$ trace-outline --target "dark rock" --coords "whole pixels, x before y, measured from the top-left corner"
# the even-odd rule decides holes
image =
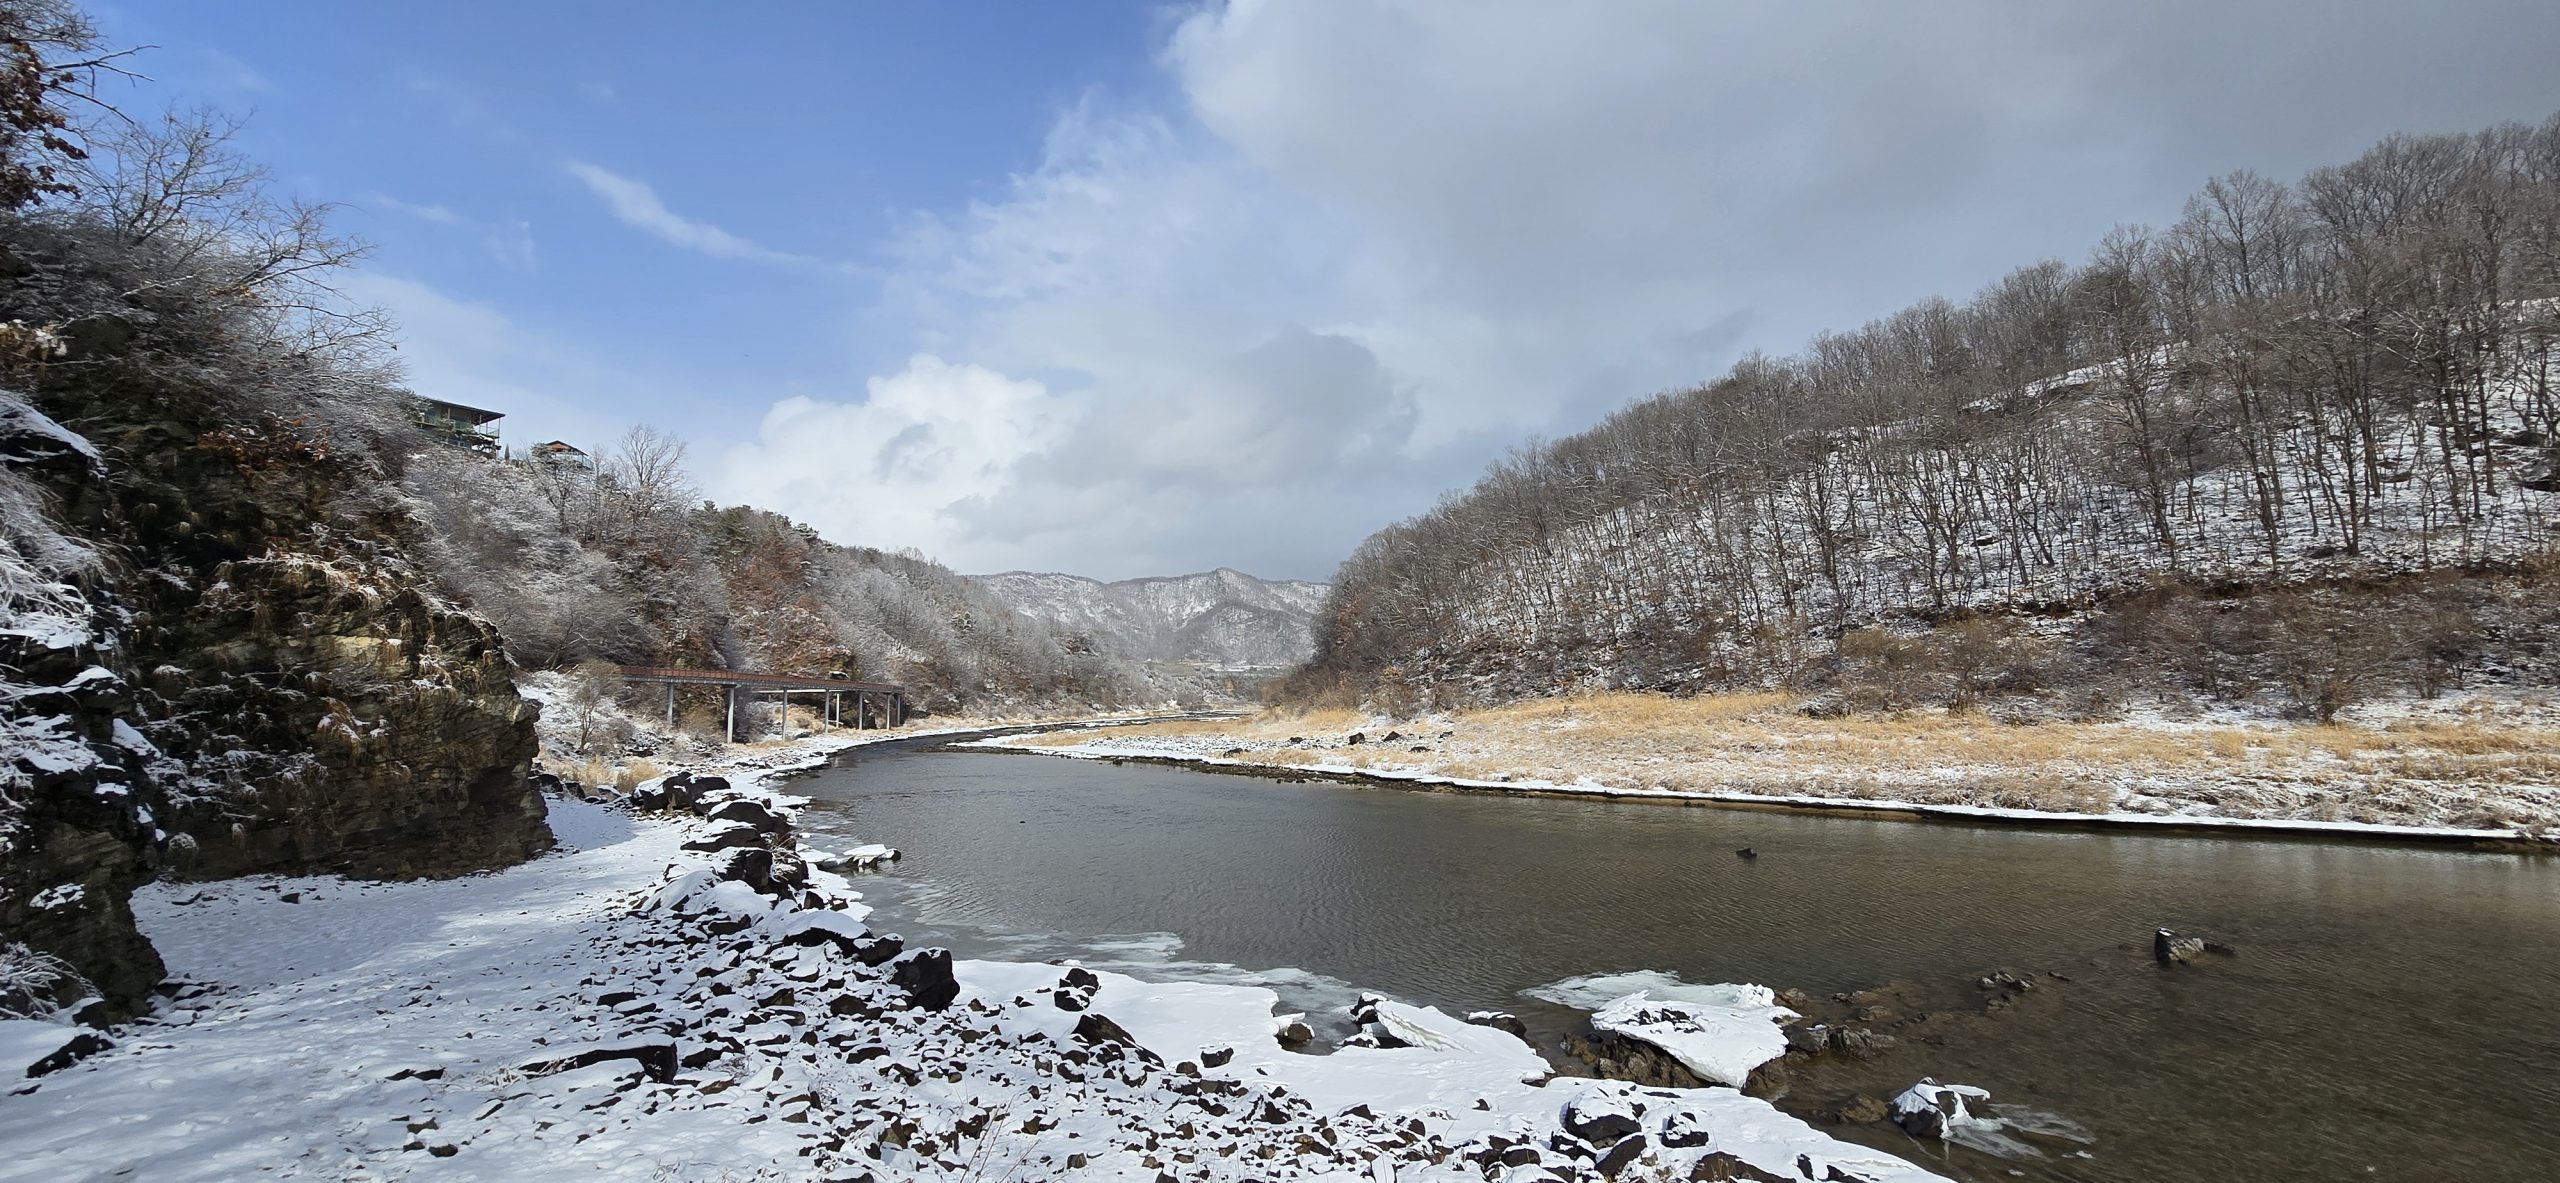
[[[2166,928],[2154,930],[2153,952],[2156,960],[2162,965],[2172,965],[2186,962],[2203,953],[2207,944],[2203,937],[2181,936]]]
[[[850,951],[864,966],[877,967],[886,964],[898,957],[903,950],[903,938],[896,934],[878,934],[854,942]]]
[[[1515,1016],[1505,1012],[1481,1011],[1468,1014],[1464,1021],[1468,1023],[1504,1031],[1526,1041],[1529,1037],[1525,1024]]]
[[[1802,1183],[1802,1181],[1759,1168],[1728,1152],[1716,1151],[1703,1156],[1694,1163],[1688,1178],[1693,1183],[1733,1183],[1740,1180],[1749,1183]]]
[[[959,988],[953,973],[951,952],[946,949],[934,948],[907,954],[891,964],[890,982],[904,991],[915,1005],[923,1009],[937,1011],[947,1008],[957,996]]]
[[[1210,1068],[1221,1067],[1232,1061],[1235,1051],[1231,1046],[1216,1045],[1203,1048],[1200,1054],[1200,1062],[1202,1066]]]
[[[1291,1049],[1303,1047],[1312,1042],[1315,1037],[1313,1029],[1303,1021],[1294,1020],[1283,1025],[1276,1035],[1277,1042],[1284,1048]]]
[[[1830,1049],[1862,1060],[1877,1057],[1899,1044],[1895,1037],[1862,1028],[1834,1028],[1829,1031],[1828,1044]]]
[[[1604,1152],[1593,1164],[1595,1169],[1604,1176],[1614,1179],[1647,1150],[1647,1139],[1640,1134],[1624,1138]]]
[[[671,1081],[681,1065],[674,1043],[652,1041],[619,1046],[594,1048],[568,1056],[526,1063],[521,1069],[527,1076],[542,1076],[581,1069],[615,1059],[633,1059],[650,1080],[661,1084]]]
[[[1713,1132],[1708,1121],[1693,1111],[1681,1110],[1673,1113],[1665,1120],[1659,1133],[1659,1143],[1668,1148],[1685,1149],[1708,1145],[1713,1141]]]
[[[1784,1028],[1784,1036],[1790,1051],[1810,1055],[1821,1054],[1830,1050],[1830,1029],[1822,1024],[1808,1024]]]
[[[1068,966],[1061,978],[1062,987],[1090,993],[1097,990],[1101,984],[1097,975],[1082,966]]]
[[[761,833],[777,837],[791,833],[790,821],[758,801],[742,799],[721,803],[703,815],[712,822],[737,822],[752,826]]]
[[[1587,1093],[1564,1108],[1561,1121],[1564,1129],[1594,1147],[1610,1146],[1640,1130],[1643,1105],[1632,1100]]]
[[[84,1059],[115,1046],[112,1040],[91,1032],[81,1032],[68,1040],[59,1048],[28,1066],[24,1075],[30,1078],[45,1076],[68,1067]]]
[[[741,882],[761,894],[771,895],[788,894],[777,889],[774,881],[775,859],[773,850],[760,846],[730,848],[715,865],[715,874],[722,880]]]
[[[729,821],[699,837],[681,844],[685,851],[710,852],[754,846],[764,846],[767,842],[767,836],[750,825]]]
[[[1138,1046],[1136,1039],[1126,1029],[1107,1017],[1097,1013],[1088,1012],[1083,1014],[1073,1030],[1074,1038],[1088,1044],[1112,1044],[1134,1048]]]

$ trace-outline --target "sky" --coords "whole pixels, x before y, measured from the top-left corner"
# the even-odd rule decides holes
[[[643,422],[683,437],[708,497],[786,512],[844,543],[920,551],[966,573],[1028,568],[1118,578],[1233,567],[1266,577],[1321,579],[1371,531],[1423,511],[1515,446],[1577,431],[1634,398],[1711,379],[1748,350],[1784,353],[1935,294],[1958,299],[2039,258],[2080,259],[2113,225],[2169,222],[2205,178],[2243,168],[2290,180],[2397,132],[2460,131],[2560,112],[2560,5],[2544,0],[2215,0],[1762,4],[1669,0],[1199,0],[1164,3],[617,3],[100,0],[89,7],[113,42],[151,46],[123,107],[207,106],[250,118],[239,140],[289,194],[339,204],[338,224],[375,244],[342,288],[398,318],[408,382],[422,394],[502,411],[506,440],[603,446]]]

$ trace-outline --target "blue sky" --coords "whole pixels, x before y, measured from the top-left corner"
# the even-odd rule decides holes
[[[862,375],[873,360],[903,358],[903,346],[859,338],[846,316],[876,289],[886,249],[918,212],[961,207],[1037,161],[1048,126],[1089,91],[1144,94],[1155,84],[1147,49],[1158,14],[1149,6],[774,3],[745,24],[691,4],[128,2],[94,8],[117,43],[157,45],[141,59],[151,97],[251,115],[242,143],[294,193],[343,205],[340,224],[379,245],[372,271],[501,310],[521,329],[607,354],[640,381],[609,405],[570,391],[557,417],[508,407],[540,434],[609,435],[636,417],[709,441],[742,434],[774,390]],[[778,257],[706,254],[654,240],[609,217],[569,161],[645,184],[667,208],[725,228]]]
[[[121,0],[91,6],[114,41],[152,44],[135,107],[180,100],[253,115],[242,142],[295,195],[342,204],[342,224],[379,245],[345,287],[399,317],[410,380],[422,392],[502,409],[511,441],[605,442],[640,421],[683,434],[709,493],[793,513],[841,541],[922,550],[963,570],[1062,569],[1111,578],[1231,565],[1269,576],[1320,578],[1370,530],[1420,510],[1521,440],[1575,430],[1635,396],[1712,377],[1748,348],[1783,352],[1933,293],[1959,297],[2038,257],[2077,258],[2118,222],[2167,222],[2205,177],[2246,166],[2287,180],[2396,131],[2453,131],[2560,110],[2560,7],[2543,0],[2451,0],[2421,9],[2382,0],[2193,0],[1736,5],[1672,0],[1083,3],[438,4]]]

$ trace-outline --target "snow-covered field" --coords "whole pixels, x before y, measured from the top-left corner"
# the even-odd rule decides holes
[[[2022,726],[1963,716],[1807,720],[1778,695],[1675,699],[1643,695],[1592,695],[1406,721],[1271,713],[1251,718],[989,738],[977,744],[1091,759],[1158,759],[1209,765],[1365,777],[1463,789],[1885,811],[1941,816],[2214,828],[2549,840],[2560,835],[2560,723],[2548,704],[2483,698],[2429,705],[2375,704],[2350,725],[2319,727],[2238,718],[2136,717],[2114,722]]]
[[[760,894],[727,853],[689,851],[742,825],[555,800],[556,852],[510,870],[444,882],[372,883],[313,877],[154,885],[137,900],[145,928],[170,961],[176,992],[146,1019],[109,1033],[117,1046],[0,1095],[0,1179],[935,1179],[1166,1178],[1525,1179],[1656,1171],[1680,1179],[1718,1155],[1728,1175],[1896,1181],[1934,1178],[1897,1158],[1838,1142],[1734,1089],[1671,1090],[1559,1077],[1513,1035],[1393,1001],[1372,1001],[1371,1026],[1399,1046],[1346,1047],[1323,1056],[1284,1050],[1275,996],[1259,986],[1145,982],[1056,964],[961,962],[918,950],[891,961],[850,881],[815,871],[799,893]],[[771,781],[855,741],[836,736],[710,768],[733,782],[705,805],[743,799],[788,812]],[[1717,1047],[1705,1027],[1676,1033],[1698,1057],[1740,1064],[1771,1040],[1744,1015],[1714,1015],[1733,1038]]]

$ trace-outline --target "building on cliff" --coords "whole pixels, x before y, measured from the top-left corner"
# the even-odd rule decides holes
[[[421,396],[416,398],[417,423],[429,434],[454,446],[493,457],[499,453],[499,433],[489,425],[504,417],[503,413]]]

